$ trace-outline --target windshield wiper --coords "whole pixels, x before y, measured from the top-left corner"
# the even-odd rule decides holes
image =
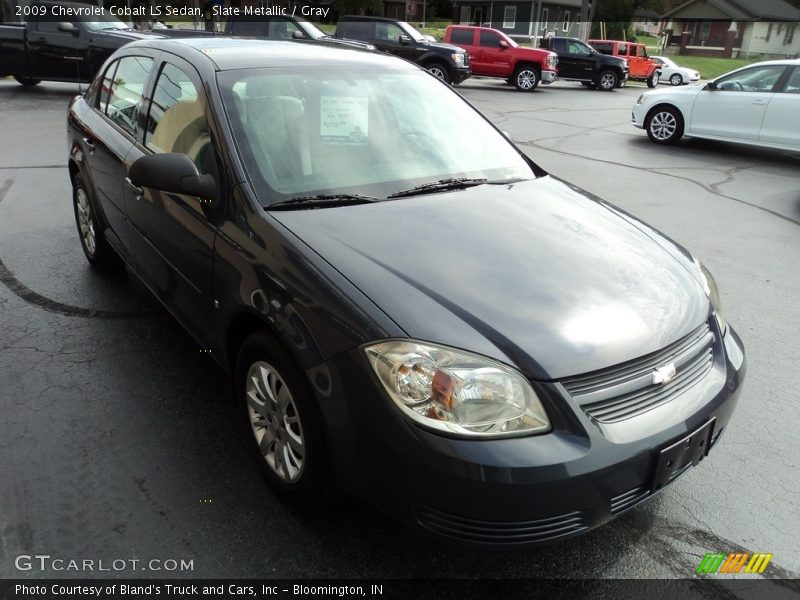
[[[286,210],[309,209],[363,204],[378,201],[375,197],[351,194],[320,194],[311,196],[298,197],[285,200],[266,206],[265,210]]]
[[[410,189],[397,192],[386,197],[389,198],[397,198],[444,191],[459,190],[480,185],[487,183],[487,179],[483,178],[448,178],[434,182],[421,185]]]

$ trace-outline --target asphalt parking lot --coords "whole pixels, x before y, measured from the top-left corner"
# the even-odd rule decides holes
[[[370,577],[374,578],[661,577],[690,577],[706,552],[769,552],[775,554],[766,577],[800,577],[800,479],[798,474],[800,381],[797,376],[800,341],[797,312],[800,284],[800,157],[693,140],[670,148],[657,147],[629,124],[631,105],[645,88],[634,85],[609,93],[586,90],[577,84],[561,83],[525,95],[500,82],[472,80],[457,88],[545,169],[635,214],[694,251],[718,278],[728,318],[745,341],[750,367],[739,407],[724,437],[709,458],[654,498],[611,523],[580,538],[537,549],[491,554],[434,544],[400,528],[381,513],[345,498],[327,514],[300,516],[276,500],[263,483],[237,435],[227,379],[130,274],[105,278],[89,270],[75,232],[66,162],[65,109],[77,85],[46,83],[30,90],[6,78],[0,81],[0,577],[73,576],[77,574],[15,570],[14,557],[34,553],[70,558],[193,558],[194,572],[169,575],[204,577]],[[159,576],[155,573],[125,572],[127,576]],[[799,590],[795,583],[780,583],[781,589]]]

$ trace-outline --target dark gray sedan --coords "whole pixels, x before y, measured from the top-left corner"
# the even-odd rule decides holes
[[[654,494],[708,455],[731,419],[746,368],[741,340],[723,318],[714,278],[689,252],[622,210],[544,172],[453,90],[413,64],[378,53],[297,43],[203,38],[136,42],[113,54],[85,95],[76,97],[68,110],[69,163],[80,242],[90,263],[98,269],[129,267],[232,377],[244,432],[272,489],[302,506],[316,506],[338,487],[429,533],[452,540],[485,545],[522,545],[573,536],[605,522]]]

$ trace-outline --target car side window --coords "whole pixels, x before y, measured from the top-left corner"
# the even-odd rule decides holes
[[[128,56],[120,59],[112,80],[110,86],[108,101],[105,112],[110,119],[131,135],[135,135],[136,128],[134,119],[137,107],[142,97],[145,85],[153,66],[153,59],[148,57],[134,56]]]
[[[602,54],[609,55],[613,55],[613,45],[609,43],[593,43],[592,45],[596,51]]]
[[[800,94],[800,68],[795,67],[792,74],[786,84],[784,88],[783,93]]]
[[[466,29],[453,29],[451,33],[450,42],[457,45],[473,45],[474,39],[473,31]]]
[[[365,21],[348,21],[341,23],[341,26],[337,26],[337,33],[341,37],[364,41],[371,41],[370,23]]]
[[[761,92],[771,92],[778,80],[785,70],[786,67],[782,65],[766,65],[745,69],[722,78],[716,82],[716,89],[720,91]]]
[[[145,146],[156,153],[183,153],[191,158],[201,173],[209,172],[210,163],[213,159],[212,146],[207,119],[205,115],[205,105],[189,75],[173,64],[165,63],[157,81],[148,113],[145,137]]]
[[[279,17],[274,17],[270,19],[269,25],[268,36],[271,39],[292,39],[295,32],[300,30],[298,26],[292,21],[288,19]]]
[[[481,31],[479,45],[483,47],[498,47],[500,40],[500,36],[493,32],[487,31]]]
[[[619,56],[627,56],[628,54],[628,46],[625,44],[620,44],[618,45],[617,54]]]
[[[376,25],[375,38],[379,41],[390,41],[397,42],[400,35],[408,36],[400,27],[393,23],[378,22]]]
[[[639,46],[638,49],[638,56],[641,58],[647,58],[646,46]]]
[[[230,22],[230,35],[248,37],[261,37],[266,35],[266,22],[249,20],[241,19],[243,20],[235,20]]]
[[[589,48],[583,44],[579,42],[573,41],[569,41],[569,53],[576,55],[589,55],[590,53]]]
[[[119,63],[118,59],[109,65],[102,79],[97,97],[96,108],[102,113],[106,114],[114,75]]]

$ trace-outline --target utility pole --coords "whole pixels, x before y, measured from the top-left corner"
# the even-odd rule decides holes
[[[591,10],[592,0],[582,0],[580,16],[580,23],[579,36],[582,41],[586,41],[589,35],[589,27],[591,19],[591,14],[593,11]]]

